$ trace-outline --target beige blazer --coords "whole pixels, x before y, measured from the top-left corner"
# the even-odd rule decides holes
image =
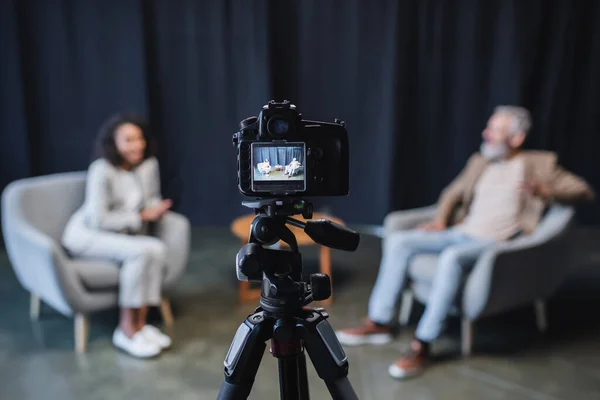
[[[552,198],[546,199],[530,195],[524,195],[522,199],[520,221],[524,233],[531,233],[537,225],[546,207],[552,202],[573,203],[580,201],[592,201],[595,197],[594,192],[583,179],[561,168],[557,163],[557,155],[551,152],[543,151],[522,151],[525,164],[525,173],[524,180],[548,183],[552,191]],[[474,190],[477,182],[489,161],[479,153],[475,153],[469,159],[465,167],[457,177],[443,190],[438,202],[437,213],[437,218],[451,225],[460,223],[466,217],[474,195]]]

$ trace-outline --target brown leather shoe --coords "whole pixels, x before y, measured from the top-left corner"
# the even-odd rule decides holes
[[[336,332],[338,339],[342,345],[353,346],[367,344],[382,345],[388,343],[392,340],[391,328],[378,326],[367,318],[359,327],[342,330]]]
[[[406,354],[400,357],[389,367],[388,372],[390,376],[396,379],[404,379],[416,376],[422,372],[424,367],[429,360],[429,353],[418,340],[413,340],[409,350]]]

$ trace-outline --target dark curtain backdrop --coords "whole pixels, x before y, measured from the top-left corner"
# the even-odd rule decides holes
[[[302,165],[304,165],[304,156],[301,148],[295,147],[261,147],[254,150],[254,166],[262,162],[266,159],[268,159],[271,166],[279,165],[284,166],[288,165],[294,158]]]
[[[86,168],[98,126],[111,114],[120,111],[136,111],[149,119],[157,135],[164,195],[175,200],[175,207],[198,224],[225,224],[245,210],[236,187],[236,155],[230,139],[240,120],[254,114],[271,98],[292,100],[306,118],[332,121],[336,117],[346,120],[351,143],[351,193],[347,198],[318,198],[317,207],[327,207],[348,222],[379,224],[389,210],[425,205],[435,201],[441,189],[461,170],[468,156],[480,146],[481,132],[495,104],[521,104],[531,109],[535,122],[527,147],[557,151],[564,166],[586,178],[600,192],[599,129],[600,59],[600,1],[547,0],[413,1],[244,1],[122,0],[116,1],[1,0],[0,8],[0,190],[12,180],[24,177]],[[590,206],[581,208],[582,222],[599,223],[598,207]]]

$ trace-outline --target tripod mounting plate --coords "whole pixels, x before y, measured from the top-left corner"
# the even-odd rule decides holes
[[[259,199],[251,201],[243,201],[242,204],[246,207],[254,209],[258,213],[263,213],[269,216],[289,216],[301,214],[306,219],[311,219],[313,214],[313,204],[300,198],[291,198],[277,198]]]

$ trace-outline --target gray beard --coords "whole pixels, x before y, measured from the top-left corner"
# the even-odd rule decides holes
[[[509,150],[508,146],[506,144],[496,145],[491,145],[483,142],[480,147],[480,151],[482,155],[486,158],[490,160],[495,161],[505,158],[508,154]]]

